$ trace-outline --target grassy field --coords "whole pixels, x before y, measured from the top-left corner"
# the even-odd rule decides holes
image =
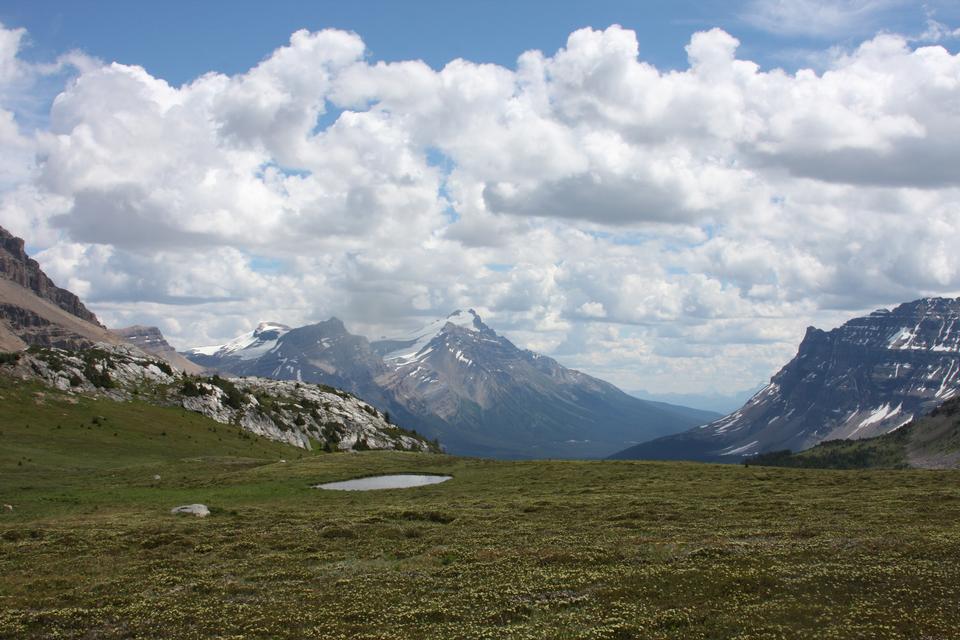
[[[15,508],[0,510],[0,637],[5,638],[884,638],[960,638],[960,473],[933,471],[834,471],[626,461],[502,462],[405,453],[312,454],[257,439],[177,409],[70,398],[29,386],[2,382],[0,390],[0,501]],[[454,480],[410,490],[347,493],[312,490],[310,484],[402,470],[452,474]],[[212,507],[208,519],[170,515],[170,507],[196,501]]]

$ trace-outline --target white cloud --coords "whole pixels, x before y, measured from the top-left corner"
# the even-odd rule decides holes
[[[885,11],[903,4],[905,0],[753,0],[742,14],[742,19],[755,27],[778,34],[823,37],[830,37],[853,33],[871,32],[876,26],[875,18]]]
[[[900,35],[879,35],[831,58],[826,72],[766,70],[738,56],[739,40],[718,28],[691,35],[688,69],[667,72],[641,60],[634,32],[614,27],[576,30],[559,52],[524,52],[514,69],[456,59],[437,71],[420,62],[370,62],[360,36],[339,31],[299,32],[250,71],[233,76],[211,73],[176,88],[140,67],[96,62],[76,52],[44,67],[25,65],[17,55],[24,33],[0,28],[0,223],[44,249],[37,257],[55,279],[85,297],[108,324],[156,323],[180,346],[217,342],[268,318],[294,325],[340,315],[353,330],[375,336],[458,307],[475,307],[524,346],[540,349],[634,389],[731,391],[755,385],[791,355],[807,323],[834,323],[853,312],[925,295],[960,292],[960,180],[955,161],[960,133],[960,58],[940,46],[916,47]],[[12,88],[56,69],[73,73],[49,108],[49,124],[34,132],[23,127]],[[826,14],[835,22],[878,7],[860,2]]]
[[[952,39],[960,38],[960,28],[952,28],[945,24],[932,18],[927,18],[925,30],[916,37],[910,39],[917,42],[932,43],[938,43]]]

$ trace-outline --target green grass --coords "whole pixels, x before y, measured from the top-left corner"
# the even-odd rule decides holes
[[[289,447],[243,437],[235,430],[174,409],[82,399],[75,405],[48,391],[37,405],[36,388],[0,386],[0,501],[15,505],[15,511],[0,511],[0,637],[5,638],[795,638],[954,638],[960,619],[960,472],[806,470],[678,463],[537,461],[503,462],[395,452],[303,455]],[[452,474],[450,482],[410,490],[346,493],[311,490],[310,484],[402,470]],[[206,519],[169,515],[171,506],[202,501],[214,510]]]
[[[905,469],[909,467],[907,452],[907,440],[904,432],[897,431],[880,437],[858,440],[833,440],[822,442],[812,448],[796,453],[786,450],[759,454],[748,459],[747,463],[752,465],[788,467],[814,469]]]

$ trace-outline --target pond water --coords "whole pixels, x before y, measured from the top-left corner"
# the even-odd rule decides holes
[[[314,485],[314,488],[347,491],[363,491],[372,490],[408,488],[436,484],[451,480],[453,476],[414,474],[395,474],[361,478],[351,480]]]

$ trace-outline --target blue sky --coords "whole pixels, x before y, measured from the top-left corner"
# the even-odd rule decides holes
[[[234,74],[250,68],[298,29],[339,28],[361,34],[373,60],[421,59],[437,69],[456,57],[513,67],[519,54],[531,48],[551,53],[563,46],[570,32],[584,26],[603,28],[616,23],[637,32],[642,57],[663,69],[686,67],[685,47],[693,30],[721,27],[742,40],[741,54],[768,67],[781,66],[791,69],[811,63],[805,55],[833,45],[851,46],[880,28],[901,33],[922,33],[929,15],[952,25],[960,15],[960,3],[940,0],[922,3],[902,2],[862,2],[879,8],[843,26],[843,32],[799,33],[790,30],[772,31],[751,22],[755,3],[712,0],[639,1],[617,0],[530,2],[479,0],[475,2],[424,1],[263,1],[202,2],[190,1],[140,2],[97,0],[91,2],[33,0],[0,4],[0,21],[10,27],[27,27],[31,41],[24,57],[46,61],[69,49],[80,49],[103,60],[142,65],[154,75],[178,85],[210,70]]]
[[[398,334],[459,308],[476,308],[489,324],[518,343],[632,390],[729,393],[758,386],[792,356],[807,325],[830,328],[853,316],[927,295],[960,295],[960,181],[956,151],[960,146],[960,3],[940,0],[750,0],[743,2],[53,2],[0,2],[0,224],[23,238],[53,280],[79,294],[108,326],[157,325],[178,349],[225,341],[267,320],[294,326],[338,316],[356,333],[373,336]]]

